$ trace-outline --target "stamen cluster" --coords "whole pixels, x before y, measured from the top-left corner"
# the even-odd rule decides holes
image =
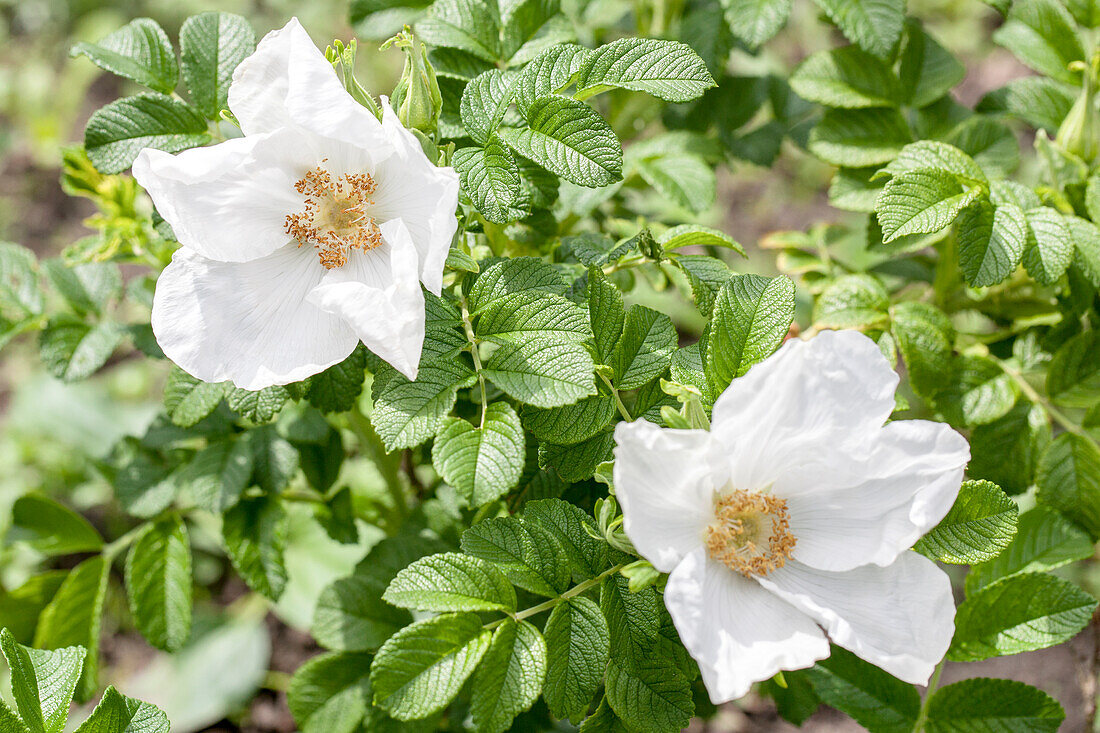
[[[738,489],[715,497],[715,521],[704,529],[704,546],[711,557],[747,577],[764,576],[781,567],[791,558],[797,540],[789,532],[789,518],[786,501],[770,495]]]
[[[287,215],[285,225],[286,232],[297,240],[300,246],[309,245],[317,249],[322,266],[329,270],[345,265],[353,249],[366,251],[382,245],[381,232],[374,218],[366,214],[366,209],[374,203],[371,197],[376,189],[376,183],[370,174],[346,174],[334,178],[328,170],[319,166],[305,174],[295,185],[296,191],[304,197],[305,208],[299,213]]]

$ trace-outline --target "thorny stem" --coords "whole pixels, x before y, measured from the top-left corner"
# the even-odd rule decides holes
[[[563,601],[568,600],[581,594],[598,585],[603,579],[620,571],[627,564],[623,563],[615,566],[590,579],[576,585],[555,598],[522,610],[510,615],[514,620],[519,621],[551,609]],[[490,629],[499,625],[505,619],[499,619],[485,625],[485,628]]]
[[[375,465],[383,477],[393,505],[387,524],[392,531],[396,531],[400,526],[409,508],[399,468],[401,454],[388,455],[381,439],[367,418],[356,405],[347,415],[349,426],[357,436],[361,450]]]
[[[466,297],[460,295],[461,315],[465,334],[469,343],[472,357],[479,384],[481,411],[480,426],[484,428],[486,417],[487,405],[485,380],[478,347],[478,342],[474,334],[471,318]]]
[[[928,684],[926,694],[922,702],[917,719],[912,730],[913,733],[919,733],[922,731],[927,719],[931,701],[937,688],[947,659],[943,658],[936,667]]]
[[[622,401],[618,390],[614,386],[607,376],[601,373],[600,377],[610,390],[616,405],[620,413],[625,420],[629,422],[634,419]]]

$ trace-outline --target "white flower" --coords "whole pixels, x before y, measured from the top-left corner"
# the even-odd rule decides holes
[[[949,579],[933,562],[908,549],[946,514],[956,498],[970,451],[964,438],[944,424],[914,420],[885,423],[893,409],[897,376],[869,337],[850,331],[822,333],[808,342],[793,340],[733,383],[714,404],[712,431],[663,429],[642,420],[618,425],[614,484],[623,509],[625,531],[641,555],[669,577],[663,598],[683,642],[698,663],[711,698],[716,704],[743,696],[754,682],[770,678],[778,671],[804,668],[829,655],[828,639],[907,682],[923,685],[946,651],[953,633],[954,607]]]
[[[419,283],[439,295],[443,266],[456,226],[458,179],[453,169],[435,167],[383,97],[382,122],[348,95],[338,76],[295,18],[283,28],[268,35],[234,73],[228,102],[245,136],[173,156],[155,149],[144,149],[133,165],[133,174],[150,195],[182,245],[158,280],[151,323],[163,352],[187,372],[208,382],[227,380],[251,390],[303,379],[345,359],[360,341],[409,378],[415,378],[424,336],[424,297]]]

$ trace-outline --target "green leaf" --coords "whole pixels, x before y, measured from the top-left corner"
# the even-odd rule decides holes
[[[384,644],[372,664],[370,679],[374,692],[374,702],[400,721],[425,717],[441,709],[451,702],[487,651],[491,641],[491,632],[483,627],[479,616],[469,613],[442,615],[415,623],[401,630]]]
[[[904,99],[911,107],[920,108],[935,102],[962,81],[966,72],[965,66],[946,50],[914,21],[910,20],[900,56],[899,73]]]
[[[593,335],[586,315],[583,309],[563,296],[535,290],[507,295],[491,303],[480,311],[475,328],[476,335],[482,339],[503,343],[520,343],[532,337],[570,342],[584,342],[590,340]]]
[[[1040,502],[1061,511],[1090,532],[1093,537],[1100,537],[1100,452],[1094,443],[1085,436],[1073,433],[1063,433],[1054,440],[1042,455],[1038,468],[1036,482],[1039,488],[1038,498]]]
[[[94,44],[79,42],[70,51],[71,56],[84,55],[101,68],[168,95],[175,89],[178,78],[178,69],[175,54],[168,36],[157,22],[149,18],[137,18]]]
[[[794,315],[794,284],[788,277],[767,278],[756,275],[747,274],[732,277],[722,288],[716,298],[706,350],[706,373],[715,394],[721,393],[733,379],[746,373],[750,367],[768,357],[778,348],[789,331]]]
[[[514,409],[506,402],[494,402],[487,407],[481,425],[477,427],[461,418],[448,418],[444,426],[437,435],[432,450],[432,463],[445,481],[457,489],[473,508],[498,498],[516,486],[523,471],[525,451],[524,433]]]
[[[76,646],[84,647],[87,651],[84,668],[76,695],[77,701],[85,701],[93,695],[97,687],[99,644],[104,601],[106,595],[109,567],[102,557],[97,555],[83,561],[73,569],[62,583],[53,599],[41,614],[35,634],[34,647],[46,649],[59,649]]]
[[[546,443],[540,444],[538,455],[539,466],[543,468],[552,467],[564,482],[575,483],[591,478],[600,464],[613,458],[614,438],[611,430],[598,434],[579,443],[563,446]]]
[[[190,636],[192,601],[191,549],[186,525],[179,518],[168,518],[148,525],[135,542],[127,556],[125,568],[125,577],[131,614],[142,635],[155,647],[172,652],[181,648]]]
[[[913,686],[898,680],[882,670],[862,660],[847,650],[833,646],[830,657],[817,663],[807,674],[815,693],[823,702],[842,711],[870,730],[885,733],[907,733],[914,728],[920,705],[920,698]]]
[[[918,302],[904,302],[896,305],[893,312],[892,332],[906,364],[910,383],[919,396],[928,400],[953,383],[955,364],[953,354],[954,330],[948,318],[932,305]]]
[[[511,294],[529,291],[538,291],[561,295],[566,292],[567,286],[561,275],[549,264],[536,257],[520,257],[498,261],[485,269],[471,288],[468,296],[471,313],[478,313],[490,304]]]
[[[170,725],[166,714],[154,705],[127,697],[119,693],[113,686],[109,686],[91,715],[77,728],[76,733],[169,733]]]
[[[791,0],[720,0],[724,11],[725,19],[732,33],[754,50],[770,39],[787,23],[791,9]]]
[[[633,305],[626,314],[624,330],[610,359],[615,370],[614,383],[620,390],[629,390],[639,388],[663,374],[668,368],[677,345],[677,333],[671,319],[662,313],[640,305]]]
[[[701,213],[714,205],[716,196],[716,178],[712,167],[701,156],[685,154],[670,154],[657,157],[634,160],[630,167],[636,172],[654,189],[669,202],[696,213]]]
[[[984,357],[965,355],[958,357],[955,365],[952,383],[935,397],[936,407],[942,412],[949,423],[961,426],[971,426],[990,423],[1006,415],[1013,407],[1019,394],[1019,388],[1014,380],[1002,370],[996,362]]]
[[[42,268],[52,284],[65,299],[68,304],[79,314],[98,314],[103,311],[109,301],[116,299],[122,294],[123,284],[122,276],[118,266],[113,263],[87,263],[75,265],[66,262],[62,259],[50,259],[42,262]]]
[[[413,447],[432,437],[440,429],[455,403],[458,389],[470,386],[476,381],[475,373],[459,360],[442,360],[424,365],[419,371],[417,380],[413,383],[399,376],[385,388],[375,401],[374,409],[370,416],[371,423],[388,451]]]
[[[905,0],[816,0],[818,5],[840,29],[849,40],[867,51],[884,58],[889,55],[900,37],[903,27],[905,12]]]
[[[398,572],[420,557],[444,549],[440,543],[418,535],[400,534],[384,539],[374,546],[352,575],[337,579],[324,590],[318,600],[311,631],[315,639],[326,648],[348,651],[364,651],[376,649],[398,630],[412,620],[410,614],[383,601],[382,594]]]
[[[277,385],[254,391],[233,387],[227,389],[226,400],[228,407],[252,423],[259,424],[270,422],[290,398],[289,392],[283,387]]]
[[[890,302],[888,294],[880,282],[872,276],[863,274],[843,276],[829,284],[818,298],[814,306],[814,322],[824,327],[837,328],[856,328],[877,324],[888,318]]]
[[[897,110],[888,108],[871,108],[856,110],[841,110],[827,109],[821,120],[811,132],[808,143],[810,152],[827,162],[838,166],[859,167],[885,164],[893,159],[912,138],[907,123]]]
[[[611,88],[618,88],[644,92],[669,102],[685,102],[698,98],[707,89],[715,85],[706,65],[689,45],[675,41],[637,38],[623,38],[599,47],[587,56],[577,75],[577,99],[584,99]]]
[[[309,403],[326,413],[347,411],[353,407],[362,391],[365,378],[366,360],[366,350],[360,347],[355,350],[347,359],[309,378],[306,382],[305,396]]]
[[[1077,92],[1076,87],[1053,79],[1035,76],[1028,76],[1010,81],[1007,85],[988,94],[976,105],[979,112],[1003,112],[1022,120],[1034,127],[1045,130],[1053,136],[1072,107]]]
[[[473,680],[471,707],[473,721],[479,732],[500,733],[509,729],[516,715],[531,707],[541,694],[546,673],[547,657],[546,643],[537,629],[526,621],[515,621],[507,617],[494,631],[491,642]]]
[[[520,196],[520,172],[511,151],[494,135],[488,139],[484,147],[461,148],[454,153],[452,164],[460,174],[462,181],[462,189],[471,199],[477,209],[491,222],[501,224],[506,223],[516,218],[513,208]]]
[[[672,260],[685,274],[692,291],[693,299],[699,312],[705,316],[712,314],[714,301],[718,293],[733,274],[723,260],[703,255],[676,255]]]
[[[19,644],[6,628],[0,632],[0,645],[11,673],[12,692],[24,723],[31,733],[60,733],[64,730],[75,689],[80,677],[86,650],[76,646],[50,651],[29,648]]]
[[[507,578],[493,565],[478,558],[458,553],[443,553],[420,559],[399,572],[386,589],[382,599],[398,607],[432,611],[514,611],[516,607],[515,592]]]
[[[613,397],[600,395],[582,400],[572,405],[548,409],[525,407],[521,413],[522,425],[540,441],[562,445],[572,445],[592,437],[607,427],[614,417],[616,410]]]
[[[460,109],[462,122],[469,135],[479,144],[486,145],[501,122],[512,98],[515,74],[506,74],[497,68],[480,74],[467,83],[461,98]]]
[[[819,52],[812,55],[800,64],[791,75],[789,81],[791,88],[804,99],[830,107],[853,109],[872,107],[894,107],[899,104],[902,94],[898,80],[891,69],[880,59],[855,46],[849,46]]]
[[[999,44],[1009,49],[1020,61],[1047,76],[1072,84],[1078,83],[1079,74],[1070,71],[1067,66],[1074,61],[1085,61],[1085,53],[1072,18],[1063,5],[1054,0],[1018,0],[1012,4],[1005,22],[993,35],[993,39]]]
[[[164,402],[167,413],[172,423],[180,427],[191,427],[213,412],[228,391],[227,383],[208,383],[198,380],[177,367],[169,373],[164,390]]]
[[[223,518],[222,534],[232,564],[250,588],[270,599],[279,599],[286,585],[287,571],[284,556],[289,530],[289,520],[281,501],[267,495],[242,500],[226,512]]]
[[[326,499],[323,505],[314,506],[314,517],[323,528],[330,538],[342,544],[354,545],[358,544],[360,535],[357,526],[352,494],[350,488],[345,486]],[[340,451],[341,460],[343,457],[343,447]],[[338,437],[338,433],[333,433]]]
[[[1045,413],[1040,407],[1020,404],[1003,417],[992,423],[976,427],[971,434],[972,459],[968,467],[970,477],[991,480],[1013,495],[1023,492],[1032,484],[1039,456],[1049,442],[1051,430]]]
[[[1009,176],[1020,164],[1020,148],[1012,127],[1005,121],[981,115],[975,115],[962,121],[947,134],[945,141],[957,147],[970,156],[987,173],[994,176]]]
[[[104,544],[102,538],[96,529],[80,514],[41,494],[28,494],[16,499],[11,510],[11,526],[7,535],[8,542],[19,541],[26,542],[36,551],[49,556],[65,555],[86,552],[97,552]]]
[[[43,292],[40,288],[37,259],[33,251],[23,246],[0,241],[0,306],[24,313],[29,316],[41,313],[44,306]]]
[[[582,102],[553,96],[535,100],[526,111],[529,128],[502,128],[498,134],[516,152],[568,181],[591,188],[606,186],[622,178],[622,148],[614,132],[601,116]]]
[[[972,678],[946,686],[936,692],[930,701],[925,729],[930,733],[953,733],[957,731],[1026,731],[1030,733],[1055,733],[1066,715],[1060,704],[1043,691],[1018,681],[1005,679]]]
[[[1025,212],[1030,232],[1028,244],[1023,256],[1023,263],[1029,274],[1042,284],[1052,284],[1063,274],[1072,261],[1074,250],[1072,235],[1063,216],[1053,208],[1041,207]]]
[[[610,283],[600,267],[591,267],[588,271],[587,294],[588,298],[589,318],[594,335],[596,350],[596,357],[599,363],[610,365],[611,356],[622,334],[625,318],[622,292]]]
[[[206,118],[217,119],[220,112],[228,107],[228,92],[236,66],[254,51],[256,44],[253,29],[245,18],[235,14],[222,12],[205,12],[187,18],[180,29],[181,65],[192,103]]]
[[[558,541],[570,563],[574,580],[578,582],[594,577],[605,570],[609,564],[609,545],[603,540],[598,538],[599,533],[595,520],[582,509],[561,499],[542,499],[527,502],[524,508],[524,520],[550,532]]]
[[[221,514],[237,503],[250,482],[254,467],[253,445],[246,439],[228,439],[209,444],[195,455],[184,467],[178,476],[179,484],[188,488],[193,499],[198,506],[212,513]]]
[[[253,450],[253,481],[270,494],[276,494],[286,488],[299,468],[299,454],[292,444],[280,435],[272,424],[248,432],[247,439]]]
[[[515,84],[515,101],[521,113],[525,115],[531,104],[537,99],[550,96],[561,91],[573,81],[592,52],[576,44],[568,43],[556,45],[542,52],[524,66]]]
[[[561,562],[562,548],[551,532],[536,525],[525,525],[516,518],[508,516],[488,519],[474,525],[463,533],[461,542],[463,551],[478,558],[488,561],[501,570],[512,583],[533,593],[549,597],[556,597],[567,589],[571,575],[569,565]]]
[[[13,590],[0,592],[0,628],[7,627],[18,642],[32,643],[38,620],[42,612],[56,594],[62,582],[68,574],[68,570],[50,570],[30,577],[21,585]]]
[[[40,334],[39,345],[41,358],[47,370],[54,376],[65,381],[75,381],[88,378],[103,366],[121,343],[125,334],[124,330],[117,323],[105,322],[94,325],[66,316],[59,316],[51,320]]]
[[[500,18],[496,3],[487,3],[480,0],[438,0],[432,4],[428,14],[415,25],[416,34],[424,42],[431,46],[459,49],[490,62],[498,61],[500,53]]]
[[[657,242],[666,251],[688,246],[714,246],[733,250],[746,257],[745,251],[741,245],[722,231],[708,227],[692,224],[683,224],[668,229],[657,238]]]
[[[546,624],[545,632],[548,660],[544,696],[552,714],[557,718],[569,718],[574,721],[579,720],[589,709],[592,699],[603,680],[604,672],[610,657],[610,639],[607,624],[599,608],[593,601],[581,596],[564,601],[555,606]]]
[[[966,592],[970,595],[1001,578],[1020,574],[1049,570],[1092,556],[1093,545],[1089,536],[1055,511],[1043,506],[1038,506],[1019,516],[1018,529],[1011,543],[995,558],[972,567],[966,578]]]
[[[1053,356],[1047,373],[1046,388],[1051,399],[1058,404],[1072,407],[1089,408],[1100,399],[1100,338],[1095,331],[1087,331],[1073,337],[1060,346]]]
[[[968,481],[963,483],[956,501],[944,519],[917,543],[916,549],[932,559],[953,564],[974,564],[994,558],[1011,543],[1016,533],[1018,507],[998,486],[987,481]]]
[[[959,263],[967,282],[976,287],[994,285],[1006,279],[1013,273],[1020,262],[1028,239],[1028,223],[1023,211],[1015,204],[1005,204],[994,207],[987,199],[979,199],[959,214],[957,231]]]
[[[333,652],[314,657],[301,666],[294,674],[287,692],[287,705],[303,733],[356,733],[371,704],[372,693],[369,681],[369,672],[372,656],[364,653]]]
[[[504,344],[494,352],[484,366],[484,375],[510,396],[529,405],[547,408],[571,404],[582,398],[596,393],[593,375],[594,365],[590,354],[582,345],[535,337],[518,344]]]
[[[84,143],[87,154],[97,169],[104,174],[120,173],[129,167],[143,148],[150,147],[173,153],[189,148],[205,145],[210,140],[205,119],[191,107],[170,97],[160,94],[144,93],[114,101],[93,113],[85,129]]]
[[[953,175],[962,183],[973,183],[988,184],[988,180],[981,168],[968,154],[956,147],[940,141],[922,140],[907,145],[901,150],[896,158],[889,163],[881,174],[895,176],[912,171],[938,171]]]
[[[947,658],[953,661],[976,661],[996,656],[1009,655],[1050,647],[1068,641],[1087,625],[1097,604],[1096,600],[1068,580],[1041,573],[1025,573],[1001,579],[969,596],[958,608],[955,621],[956,631]]]
[[[912,234],[934,233],[947,227],[965,209],[979,199],[982,192],[979,187],[964,188],[953,175],[938,169],[917,169],[898,174],[888,181],[876,203],[876,210],[883,233],[883,242],[888,243],[900,237]]]
[[[611,707],[630,729],[644,733],[657,733],[686,728],[694,712],[694,704],[688,680],[666,659],[659,657],[640,660],[630,665],[622,665],[616,656],[608,664],[606,679],[606,696]]]

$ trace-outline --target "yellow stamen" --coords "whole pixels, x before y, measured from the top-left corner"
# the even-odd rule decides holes
[[[782,566],[791,558],[797,540],[789,532],[789,519],[786,501],[769,495],[737,489],[715,497],[715,521],[704,530],[704,541],[707,552],[714,559],[746,577],[763,576]]]
[[[371,197],[376,189],[376,183],[369,174],[347,174],[334,178],[325,168],[318,166],[296,182],[295,190],[304,197],[304,209],[300,212],[286,216],[285,231],[297,240],[300,246],[308,245],[316,248],[322,265],[328,270],[345,265],[353,249],[366,251],[382,245],[381,232],[374,218],[366,214],[366,209],[374,203]]]

